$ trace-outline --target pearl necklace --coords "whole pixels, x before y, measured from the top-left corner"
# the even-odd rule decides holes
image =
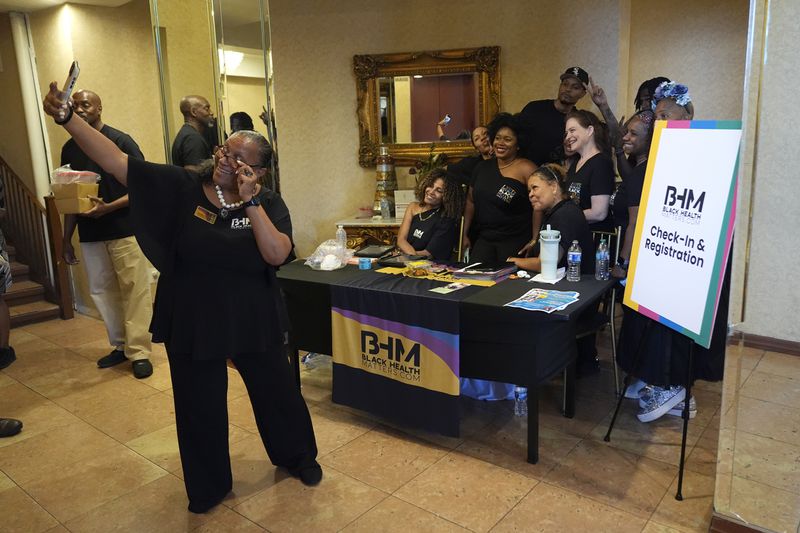
[[[223,218],[227,218],[229,214],[229,210],[233,210],[238,208],[243,205],[244,201],[240,200],[231,204],[226,203],[221,188],[215,184],[214,187],[218,198],[222,207],[220,214]]]

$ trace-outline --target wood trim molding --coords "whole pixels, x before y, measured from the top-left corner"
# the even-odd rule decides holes
[[[800,356],[800,342],[786,340],[746,333],[740,331],[736,331],[728,338],[728,345],[737,344],[742,341],[744,346],[754,348],[783,353],[790,355]]]
[[[709,533],[748,533],[753,532],[760,533],[766,530],[758,529],[727,516],[718,513],[714,510],[709,528]]]

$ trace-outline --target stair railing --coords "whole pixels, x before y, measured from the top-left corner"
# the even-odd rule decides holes
[[[7,163],[0,156],[0,178],[3,182],[5,193],[6,215],[0,224],[7,239],[13,242],[18,256],[28,264],[31,278],[44,286],[46,298],[59,306],[62,320],[74,317],[72,297],[67,268],[61,254],[62,238],[61,221],[51,197],[46,198],[47,210],[42,206],[36,197]]]

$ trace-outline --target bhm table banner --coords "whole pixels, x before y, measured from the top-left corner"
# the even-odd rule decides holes
[[[413,426],[451,436],[459,436],[459,301],[430,297],[421,302],[418,295],[372,290],[356,286],[331,286],[333,359],[333,401],[370,412]]]
[[[736,199],[736,177],[742,123],[735,121],[656,121],[636,226],[624,302],[629,307],[690,338],[705,348],[709,347],[733,235]]]

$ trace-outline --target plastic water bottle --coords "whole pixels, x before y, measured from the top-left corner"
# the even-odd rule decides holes
[[[338,225],[336,233],[336,241],[337,245],[343,252],[346,248],[346,244],[347,238],[346,233],[342,225]]]
[[[528,412],[527,407],[527,388],[519,386],[515,386],[514,393],[514,416],[527,416]]]
[[[596,268],[595,276],[596,280],[610,280],[609,261],[609,253],[605,238],[601,238],[601,240],[596,251],[596,263],[595,270]]]
[[[568,251],[567,258],[567,276],[566,274],[567,281],[574,282],[580,281],[581,277],[581,249],[577,240],[574,240]]]

